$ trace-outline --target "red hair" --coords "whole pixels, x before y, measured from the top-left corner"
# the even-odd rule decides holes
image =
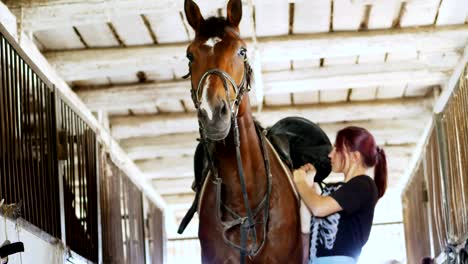
[[[383,196],[387,187],[387,167],[386,156],[384,150],[376,145],[375,139],[369,131],[360,127],[350,126],[338,131],[335,144],[336,150],[339,153],[344,157],[345,147],[349,152],[357,151],[361,154],[365,167],[371,167],[375,166],[374,173],[374,180],[377,186],[379,198]]]

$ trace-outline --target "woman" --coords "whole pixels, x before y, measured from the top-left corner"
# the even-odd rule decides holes
[[[386,158],[383,149],[377,147],[374,138],[366,129],[352,126],[338,131],[334,147],[329,155],[332,166],[332,171],[336,173],[344,173],[344,183],[337,185],[326,185],[322,190],[322,196],[314,186],[309,186],[305,180],[306,174],[315,173],[315,168],[310,164],[306,164],[294,172],[294,181],[301,198],[313,215],[311,223],[309,262],[314,264],[339,263],[356,263],[362,248],[367,241],[370,233],[376,203],[385,193],[387,182],[387,171]],[[367,170],[374,166],[374,179],[366,175]]]

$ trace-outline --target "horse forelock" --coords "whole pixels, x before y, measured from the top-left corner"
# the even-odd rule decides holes
[[[210,17],[204,21],[200,27],[197,33],[197,37],[203,39],[218,38],[223,39],[227,34],[235,39],[240,39],[239,33],[231,27],[225,17]]]

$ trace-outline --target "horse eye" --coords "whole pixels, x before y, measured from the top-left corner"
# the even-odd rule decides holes
[[[187,59],[191,62],[193,62],[194,58],[193,54],[191,53],[187,53],[186,58],[187,56]]]
[[[246,52],[247,52],[246,48],[242,47],[241,47],[238,53],[239,56],[246,57]]]

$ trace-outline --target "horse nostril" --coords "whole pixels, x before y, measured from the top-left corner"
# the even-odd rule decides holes
[[[228,110],[226,101],[223,101],[223,104],[221,110],[221,114],[223,115],[227,115]]]

